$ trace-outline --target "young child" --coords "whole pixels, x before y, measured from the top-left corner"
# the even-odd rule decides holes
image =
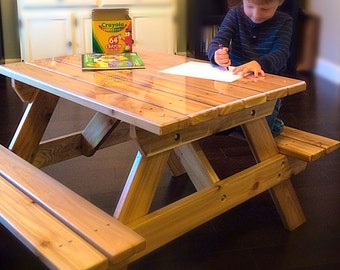
[[[265,76],[265,73],[281,74],[285,71],[290,53],[290,45],[293,29],[293,19],[287,14],[277,10],[284,0],[243,0],[243,4],[238,6],[232,7],[226,15],[222,23],[218,32],[209,45],[208,52],[209,60],[213,63],[224,67],[235,66],[232,72],[246,77],[246,74],[253,73],[255,77],[261,76]],[[274,136],[278,135],[283,129],[283,121],[277,118],[281,104],[281,100],[277,101],[273,114],[267,117],[268,124]]]

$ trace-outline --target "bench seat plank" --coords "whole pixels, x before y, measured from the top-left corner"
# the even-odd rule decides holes
[[[145,239],[123,224],[74,192],[68,188],[2,146],[0,146],[0,154],[1,158],[0,167],[0,174],[24,193],[50,213],[76,232],[109,258],[110,262],[113,264],[120,262],[128,258],[145,247]]]
[[[291,127],[285,126],[281,134],[276,137],[275,139],[280,152],[280,153],[295,157],[304,161],[311,162],[316,160],[330,153],[339,148],[339,141],[318,135],[296,129]]]
[[[105,269],[109,266],[107,258],[78,235],[67,227],[24,194],[7,181],[7,180],[0,176],[0,219],[2,224],[28,248],[46,264],[50,269]]]

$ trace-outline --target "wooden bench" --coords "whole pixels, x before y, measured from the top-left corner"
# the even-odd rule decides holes
[[[54,217],[16,188],[4,178],[0,176],[0,209],[1,223],[15,236],[50,268],[63,269],[105,269],[108,265],[108,260],[104,255]]]
[[[285,126],[281,134],[274,138],[276,142],[280,153],[308,162],[314,161],[330,153],[339,148],[340,142],[329,138],[307,132],[297,129]]]
[[[304,162],[311,162],[316,160],[330,153],[339,148],[340,142],[336,140],[325,137],[293,128],[285,126],[281,134],[275,137],[279,152],[288,156],[295,158]],[[174,176],[178,176],[186,173],[186,171],[177,155],[173,151],[170,156],[168,163],[171,170]],[[245,140],[244,136],[237,133],[231,133],[230,136],[243,140]]]
[[[126,226],[121,223],[57,181],[2,146],[0,146],[0,221],[11,232],[49,267],[55,269],[103,269],[116,264],[124,265],[124,260],[145,248],[145,239]]]

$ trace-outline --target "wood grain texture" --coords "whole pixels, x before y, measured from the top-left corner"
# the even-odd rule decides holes
[[[306,219],[300,203],[293,187],[290,179],[286,179],[285,181],[271,188],[270,191],[271,195],[285,227],[289,230],[293,230],[295,229],[306,221]],[[275,141],[270,132],[270,131],[265,118],[247,123],[242,126],[251,149],[256,160],[260,163],[276,155],[279,151]]]
[[[51,269],[107,269],[108,263],[107,258],[87,242],[61,222],[55,218],[41,207],[24,194],[17,189],[5,179],[0,176],[0,222]]]
[[[60,98],[49,93],[41,91],[36,91],[33,101],[26,108],[25,114],[23,116],[16,132],[14,135],[9,148],[18,155],[31,163],[34,158],[34,156],[38,149],[39,144],[44,133],[46,129],[50,119],[59,99]],[[25,134],[21,137],[20,134]]]
[[[291,173],[291,170],[283,155],[279,154],[267,160],[230,177],[222,180],[204,189],[153,212],[146,216],[139,218],[128,225],[147,239],[147,248],[129,259],[134,260],[146,254],[211,219],[268,189],[289,178]]]
[[[279,136],[275,138],[280,152],[287,155],[292,156],[305,161],[310,162],[314,161],[338,149],[340,144],[339,141],[315,134],[307,132],[286,126],[285,125],[283,132]]]
[[[5,74],[12,74],[15,79],[39,88],[51,93],[89,107],[99,112],[134,125],[156,134],[161,135],[193,125],[199,124],[212,119],[264,103],[268,100],[272,100],[305,90],[305,85],[303,81],[268,75],[260,79],[255,79],[250,76],[231,83],[222,84],[214,81],[167,74],[159,71],[193,59],[189,58],[140,50],[139,54],[147,66],[144,70],[127,70],[82,72],[80,55],[60,57],[33,61],[28,63],[18,63],[10,64],[0,67],[1,72]]]
[[[50,213],[71,228],[99,250],[113,263],[120,262],[140,250],[144,248],[145,240],[130,229],[92,204],[57,181],[23,160],[0,145],[1,162],[0,165],[0,173],[6,177],[11,183]]]

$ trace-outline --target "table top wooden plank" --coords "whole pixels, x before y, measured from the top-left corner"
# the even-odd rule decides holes
[[[113,117],[137,126],[159,135],[187,127],[191,124],[189,116],[165,109],[161,107],[140,101],[115,93],[93,86],[91,87],[86,83],[79,81],[74,85],[64,76],[57,74],[51,74],[44,72],[40,69],[35,67],[29,66],[23,63],[14,63],[0,67],[0,72],[5,75],[33,86],[84,106]],[[53,84],[45,82],[53,79]]]
[[[132,75],[123,71],[93,71],[97,74],[105,74],[108,76],[112,76],[118,80],[120,79],[129,81],[133,79],[133,83],[142,84],[146,84],[150,87],[164,91],[173,93],[180,96],[219,107],[219,115],[234,112],[245,107],[248,108],[262,103],[266,101],[266,93],[263,91],[253,90],[248,87],[238,86],[234,86],[233,84],[211,80],[181,76],[180,75],[166,74],[159,72],[158,64],[154,62],[148,63],[146,61],[147,68],[143,70],[139,70]],[[58,62],[61,62],[79,67],[80,67],[80,58],[76,55],[71,56],[53,58]],[[194,59],[180,57],[181,63],[185,60],[188,61]],[[144,53],[140,53],[141,57],[144,57]],[[220,103],[224,103],[223,107]],[[175,57],[176,61],[179,58]],[[164,68],[164,63],[161,68]]]
[[[270,90],[276,90],[279,86],[287,88],[290,95],[306,90],[306,83],[303,81],[291,78],[266,73],[266,77],[255,78],[252,76],[248,76],[235,81],[230,83],[226,83],[234,86],[248,88],[247,84],[249,81],[253,82],[257,82],[261,81],[263,85],[259,84],[259,87],[253,88],[254,83],[250,89],[262,92],[270,92]],[[137,51],[140,55],[145,63],[147,63],[147,67],[146,71],[151,70],[154,72],[156,70],[161,70],[190,61],[203,62],[207,61],[192,58],[179,56],[175,56],[170,54],[160,53],[152,53],[144,49],[137,49]],[[194,80],[196,84],[200,82],[208,82],[213,80],[200,79],[194,78],[185,77],[189,80]],[[162,60],[156,62],[152,59],[154,57]],[[172,75],[175,76],[179,75]]]
[[[113,73],[105,73],[88,71],[84,72],[78,67],[55,61],[53,63],[48,59],[43,60],[38,60],[28,64],[36,66],[50,72],[55,72],[62,75],[71,77],[78,81],[85,82],[92,86],[94,86],[125,96],[144,102],[148,104],[158,105],[164,108],[175,111],[182,114],[188,115],[198,111],[206,111],[212,114],[212,118],[216,116],[215,108],[213,107],[217,104],[210,104],[208,99],[205,103],[199,102],[186,97],[184,100],[183,95],[174,95],[167,86],[163,86],[165,90],[158,90],[152,83],[145,82],[141,83],[137,83],[133,81],[134,74],[134,70],[119,70],[116,74],[120,73],[127,74],[132,78],[124,80],[116,76],[112,76]],[[226,102],[230,102],[230,99],[225,101]]]
[[[216,81],[162,73],[161,70],[190,61],[200,61],[186,57],[140,50],[138,53],[146,65],[146,69],[103,71],[82,71],[80,55],[63,56],[49,59],[35,60],[28,63],[18,63],[6,64],[0,67],[0,73],[38,88],[121,120],[159,135],[164,134],[208,121],[217,117],[262,104],[268,100],[272,100],[305,90],[305,83],[301,81],[268,74],[263,78],[256,79],[249,76],[230,83]]]
[[[278,76],[273,76],[269,74],[262,78],[254,78],[250,76],[240,79],[231,83],[221,82],[216,81],[170,74],[165,74],[158,71],[176,65],[184,63],[193,59],[184,57],[180,57],[167,54],[161,55],[162,63],[150,60],[150,54],[146,53],[142,50],[139,54],[148,67],[144,70],[140,70],[134,74],[133,78],[134,82],[139,80],[144,83],[148,80],[152,80],[152,85],[156,87],[155,82],[163,79],[163,89],[173,84],[176,90],[181,89],[180,84],[184,85],[186,93],[190,90],[189,86],[194,86],[196,98],[201,90],[209,91],[203,94],[203,102],[208,102],[204,95],[208,96],[210,104],[217,105],[213,103],[214,96],[211,92],[217,93],[220,95],[215,95],[219,102],[224,102],[225,100],[221,94],[233,98],[241,99],[247,109],[248,108],[263,103],[266,99],[271,100],[287,96],[290,90],[289,85],[294,84],[301,83],[301,87],[296,92],[306,89],[304,83],[296,80]],[[80,60],[78,55],[54,58],[57,61],[75,65],[80,67]],[[220,107],[219,115],[235,111],[242,107],[236,105],[234,101],[232,108]],[[114,76],[118,79],[123,79],[126,73],[119,71],[115,71]],[[204,61],[194,59],[194,61],[200,62]],[[106,74],[110,73],[106,70]],[[192,96],[188,98],[194,98]],[[165,90],[169,91],[170,89]]]
[[[257,97],[258,93],[255,92],[265,93],[267,96],[268,100],[271,100],[284,97],[287,95],[290,95],[306,90],[306,83],[303,81],[291,78],[274,75],[267,73],[265,77],[255,78],[252,76],[248,76],[235,81],[230,83],[220,82],[229,86],[227,87],[235,87],[239,90],[243,89],[247,89],[256,93],[253,95]],[[186,77],[186,83],[190,85],[190,80],[195,82],[195,85],[199,84],[203,84],[207,85],[212,82],[214,83],[218,81],[216,81]],[[162,60],[165,59],[165,64],[157,64],[156,68],[167,68],[172,66],[167,66],[171,61],[171,56],[167,55],[163,56],[162,54]],[[177,59],[173,66],[184,63],[184,59],[187,61],[202,61],[197,59],[185,58],[183,59]],[[243,98],[244,96],[235,95],[235,93],[227,93],[232,96],[239,97]],[[144,57],[144,51],[142,50],[140,55]],[[247,96],[248,100],[251,96],[251,92],[248,92],[249,96]],[[176,77],[177,80],[180,76],[179,75],[171,75]],[[153,64],[152,66],[147,69],[148,70],[153,69]],[[213,89],[213,87],[209,86],[208,89]],[[147,53],[146,58],[148,61],[148,54]]]
[[[215,117],[219,114],[227,112],[233,112],[244,108],[243,101],[238,98],[233,97],[219,93],[176,82],[158,78],[154,78],[151,76],[140,76],[140,73],[132,70],[98,71],[81,71],[79,64],[81,59],[79,57],[70,57],[53,59],[55,61],[52,65],[50,60],[44,60],[34,61],[32,64],[50,71],[57,72],[61,74],[67,74],[82,81],[98,87],[121,94],[155,105],[187,115],[190,117],[193,125],[210,119]],[[201,112],[199,118],[194,117],[197,111]],[[204,110],[205,114],[201,114]]]
[[[122,81],[123,84],[129,83],[146,86],[151,90],[159,91],[169,93],[179,97],[209,105],[214,106],[218,109],[220,115],[237,111],[250,106],[248,100],[254,99],[250,104],[259,104],[265,102],[258,96],[259,92],[249,93],[246,95],[234,94],[237,92],[231,94],[223,91],[217,91],[213,86],[214,81],[195,78],[196,82],[194,81],[190,82],[193,78],[162,73],[158,70],[149,65],[148,65],[147,69],[135,71],[116,70],[112,71],[93,71],[87,72],[84,74],[92,73],[96,78],[93,82],[102,85],[106,84],[102,80],[110,78],[116,81]],[[72,55],[74,56],[58,57],[53,60],[59,63],[64,63],[68,65],[73,65],[79,69],[80,67],[80,60],[79,55]],[[200,84],[196,83],[199,81],[201,82]]]
[[[270,74],[266,74],[266,81],[270,82],[277,85],[288,88],[288,95],[292,95],[306,90],[306,82],[304,81],[292,78],[279,76],[277,75]]]

